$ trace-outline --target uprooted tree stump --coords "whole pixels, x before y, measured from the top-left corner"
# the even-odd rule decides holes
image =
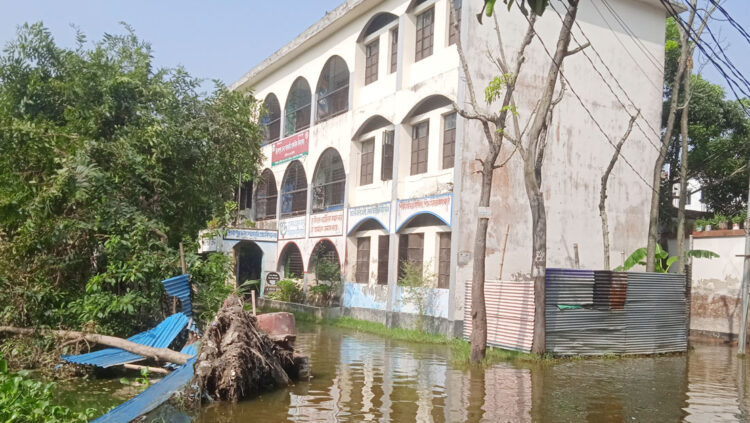
[[[291,383],[290,377],[295,379],[309,371],[309,364],[306,358],[295,354],[289,345],[274,342],[268,335],[259,329],[256,317],[245,311],[239,298],[235,296],[231,296],[226,299],[213,321],[208,327],[202,340],[195,371],[195,381],[197,386],[205,396],[211,399],[235,402],[260,393],[287,386]]]

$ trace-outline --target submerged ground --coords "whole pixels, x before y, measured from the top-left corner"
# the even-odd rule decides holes
[[[299,326],[298,347],[311,356],[314,379],[240,404],[217,404],[206,407],[197,416],[187,416],[168,407],[156,415],[159,421],[188,421],[206,422],[349,421],[519,422],[532,421],[556,422],[689,421],[701,422],[746,421],[750,398],[747,373],[750,368],[750,359],[738,359],[733,347],[697,344],[690,354],[649,358],[611,358],[532,363],[501,363],[482,369],[453,364],[451,347],[443,345],[427,345],[393,340],[348,329],[309,324]],[[118,382],[79,381],[60,391],[61,398],[74,405],[83,401],[114,405],[129,395]]]

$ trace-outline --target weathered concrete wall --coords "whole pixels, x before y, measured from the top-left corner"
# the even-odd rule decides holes
[[[570,83],[568,91],[556,110],[547,141],[542,184],[547,214],[547,267],[574,267],[573,244],[578,244],[581,267],[599,269],[603,266],[601,228],[598,206],[601,177],[613,153],[613,148],[570,91],[574,89],[612,142],[616,143],[625,131],[633,108],[624,109],[598,76],[585,56],[580,53],[565,59],[564,72]],[[649,180],[657,153],[653,143],[658,145],[659,134],[648,127],[660,128],[665,17],[664,10],[642,2],[621,0],[610,3],[633,29],[637,41],[605,23],[591,2],[581,2],[578,22],[619,83],[642,111],[639,124],[644,130],[634,129],[621,154],[633,165],[635,172],[620,159],[609,179],[607,207],[611,234],[612,264],[617,265],[622,255],[646,244],[648,211],[651,189],[639,177]],[[487,254],[487,278],[525,279],[530,271],[531,257],[531,219],[522,173],[522,161],[516,153],[505,167],[498,169],[494,175]],[[476,225],[480,178],[478,161],[486,152],[486,142],[477,123],[462,120],[463,134],[459,141],[461,147],[460,192],[457,203],[458,227],[454,226],[454,233],[459,233],[457,281],[469,280],[472,275],[471,259]],[[498,54],[497,39],[491,19],[481,25],[470,18],[467,50],[477,97],[484,106],[484,88],[498,73],[497,67],[486,59],[487,51]],[[538,39],[534,39],[527,51],[525,64],[519,76],[516,101],[520,124],[524,127],[540,94],[550,60]],[[500,8],[498,14],[506,55],[513,58],[525,31],[526,21],[515,9],[511,14]],[[557,14],[551,10],[537,21],[536,28],[551,54],[562,22]],[[510,227],[503,275],[498,275],[506,224]],[[513,147],[506,143],[498,161],[503,161],[513,153]],[[606,77],[607,72],[591,49],[586,50]],[[482,0],[470,0],[469,11],[481,8]],[[464,311],[455,306],[452,317],[458,319]],[[577,26],[573,31],[580,43],[585,42]],[[464,289],[455,289],[454,295],[463,296]],[[648,55],[635,46],[640,42]],[[464,302],[462,297],[455,302],[460,307]],[[461,99],[465,103],[469,95],[464,93]],[[624,102],[629,103],[623,94],[618,93]],[[628,55],[619,42],[625,43]],[[571,49],[579,45],[573,40]],[[553,3],[560,11],[562,5]]]
[[[744,254],[744,235],[713,237],[708,233],[696,233],[693,242],[693,249],[709,250],[719,254],[720,258],[710,259],[692,259],[692,268],[690,330],[708,335],[732,338],[739,333],[740,294],[743,265],[742,257],[736,256]]]

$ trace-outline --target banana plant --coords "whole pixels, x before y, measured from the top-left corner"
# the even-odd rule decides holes
[[[662,248],[658,243],[656,246],[656,255],[655,272],[660,273],[668,273],[672,265],[677,262],[678,256],[669,256],[669,253]],[[627,271],[638,264],[645,265],[645,261],[647,254],[647,249],[644,247],[636,250],[627,258],[622,266],[615,268],[615,271]],[[686,252],[687,257],[698,258],[704,258],[708,259],[721,257],[714,252],[707,250],[690,250]]]

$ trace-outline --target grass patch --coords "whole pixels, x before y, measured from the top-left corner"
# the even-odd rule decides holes
[[[470,365],[470,358],[471,344],[463,339],[451,338],[441,335],[401,328],[388,328],[384,324],[356,319],[349,317],[342,317],[335,319],[321,319],[309,313],[299,312],[291,312],[295,317],[296,322],[304,324],[320,324],[335,327],[381,336],[389,339],[423,344],[442,345],[450,347],[452,351],[452,364],[457,365]],[[486,355],[481,365],[487,366],[502,362],[525,362],[530,363],[550,360],[550,357],[537,355],[516,351],[487,347]],[[264,307],[263,312],[273,312],[277,310]]]

